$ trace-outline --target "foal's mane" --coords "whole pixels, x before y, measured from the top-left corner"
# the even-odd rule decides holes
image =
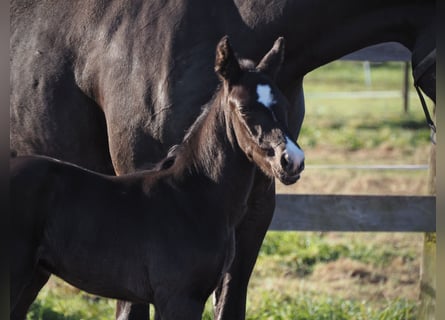
[[[212,99],[201,108],[201,112],[193,123],[186,131],[183,139],[180,144],[173,145],[168,152],[167,156],[156,165],[156,168],[161,169],[168,169],[174,165],[178,165],[178,161],[184,162],[193,161],[195,154],[197,145],[195,140],[198,139],[198,135],[205,126],[209,126],[210,131],[214,131],[216,123],[211,121],[207,121],[211,112],[221,100],[223,96],[223,90],[221,85],[219,85]]]
[[[155,165],[155,170],[164,170],[169,169],[175,165],[176,165],[179,172],[184,168],[177,163],[182,161],[182,164],[187,165],[189,161],[194,162],[196,159],[195,154],[197,146],[196,144],[197,134],[201,132],[206,125],[208,130],[214,132],[218,125],[217,121],[207,121],[209,115],[212,111],[217,112],[215,109],[225,103],[224,96],[225,92],[223,84],[221,82],[217,87],[213,96],[208,103],[202,106],[201,112],[192,125],[187,130],[181,143],[172,146],[168,152],[165,158]],[[240,67],[244,72],[255,71],[255,65],[253,61],[246,59],[238,59]],[[203,160],[209,163],[210,166],[214,160],[211,154],[206,154]],[[207,153],[211,153],[210,149],[212,148],[211,141],[209,141],[207,151]],[[198,163],[192,163],[195,167]]]

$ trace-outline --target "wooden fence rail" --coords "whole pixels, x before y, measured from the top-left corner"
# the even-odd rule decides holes
[[[276,194],[276,207],[273,219],[269,230],[277,230],[284,231],[288,230],[309,231],[370,231],[381,232],[385,231],[406,232],[435,232],[436,228],[435,203],[435,196],[384,196],[362,195],[308,195]]]

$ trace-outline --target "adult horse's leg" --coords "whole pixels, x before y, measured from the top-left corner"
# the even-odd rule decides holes
[[[138,304],[125,301],[118,300],[116,310],[116,320],[128,320],[135,319],[140,320],[149,319],[149,304]]]
[[[215,319],[223,319],[240,320],[245,319],[246,298],[249,279],[255,264],[258,253],[265,235],[270,224],[275,206],[275,185],[273,180],[267,177],[257,169],[255,180],[254,188],[249,199],[249,206],[246,214],[236,231],[236,252],[234,260],[229,270],[215,292]]]

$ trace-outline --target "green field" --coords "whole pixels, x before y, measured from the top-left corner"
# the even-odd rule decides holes
[[[269,232],[264,242],[251,280],[248,297],[247,318],[251,320],[306,319],[316,320],[329,319],[373,319],[377,320],[414,319],[418,307],[419,273],[422,239],[422,233],[365,233]],[[388,63],[371,66],[372,85],[365,85],[363,64],[359,62],[335,62],[323,67],[308,75],[305,81],[306,105],[306,115],[299,141],[306,154],[307,169],[296,186],[287,187],[277,184],[278,192],[297,193],[422,194],[426,194],[427,171],[314,170],[309,165],[324,164],[427,164],[429,155],[429,134],[418,99],[411,89],[409,113],[404,114],[401,93],[403,73],[402,63]],[[28,319],[73,319],[114,319],[115,301],[95,297],[63,284],[60,280],[52,279],[39,295],[29,312]],[[400,96],[388,98],[333,98],[328,93],[346,91],[356,92],[383,91],[400,92]],[[210,300],[204,315],[204,319],[212,319]]]

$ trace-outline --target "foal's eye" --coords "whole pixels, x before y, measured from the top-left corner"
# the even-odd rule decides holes
[[[274,111],[273,106],[267,107],[266,107],[262,104],[255,110],[258,112],[264,114],[262,115],[267,115],[269,117],[271,116],[274,121],[277,121],[277,118]]]
[[[250,108],[244,105],[242,105],[238,107],[239,111],[240,111],[241,115],[246,116],[247,116],[251,115],[252,111],[251,109],[250,111]]]
[[[266,153],[268,157],[273,157],[275,154],[275,152],[273,148],[267,148]]]

